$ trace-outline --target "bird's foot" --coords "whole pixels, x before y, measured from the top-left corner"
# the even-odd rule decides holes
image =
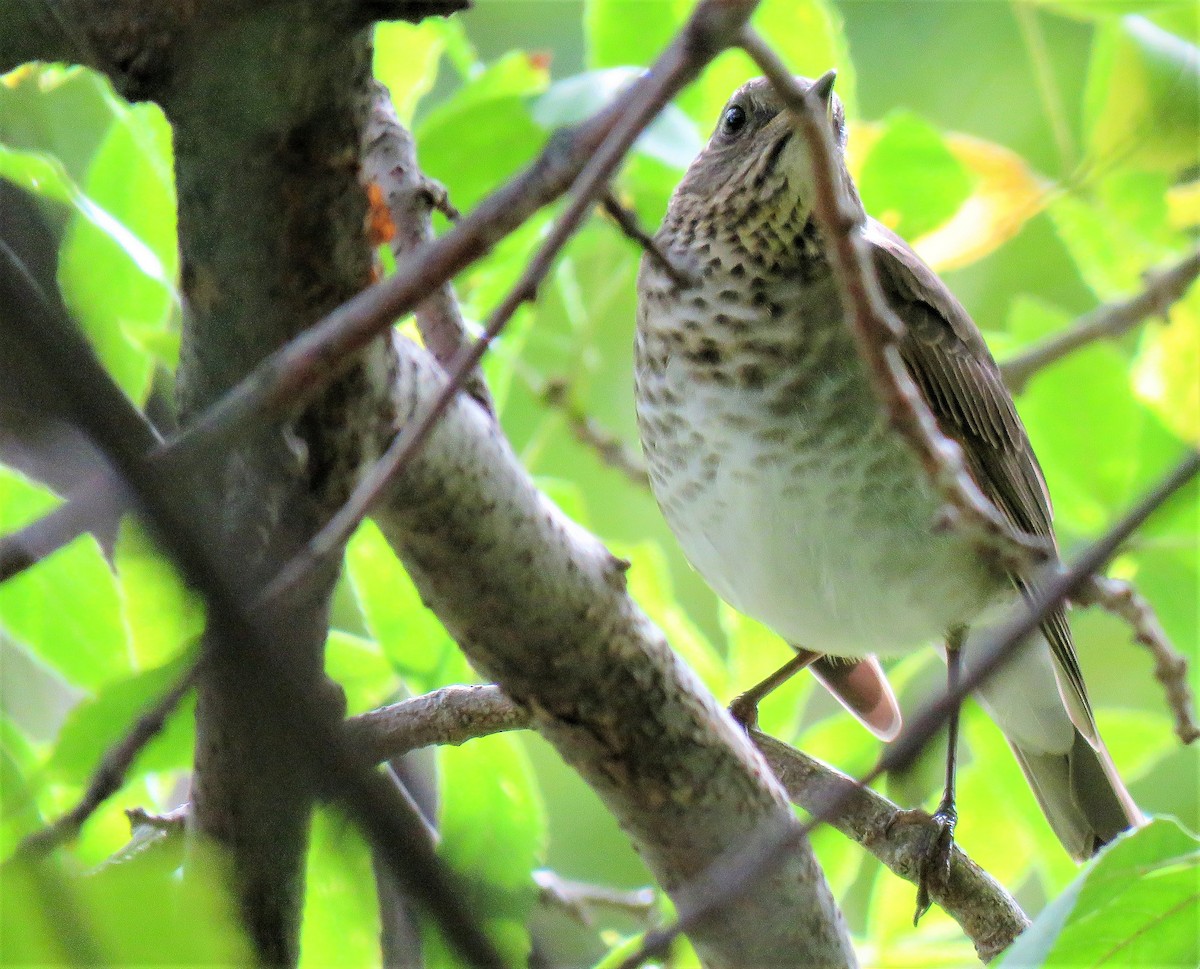
[[[931,888],[935,886],[944,888],[948,885],[957,814],[953,805],[942,804],[930,818],[928,839],[922,853],[918,875],[918,889],[913,922],[915,926],[932,905]]]
[[[747,731],[757,728],[758,724],[758,705],[760,698],[754,690],[741,694],[734,698],[728,706],[728,710],[733,719]]]

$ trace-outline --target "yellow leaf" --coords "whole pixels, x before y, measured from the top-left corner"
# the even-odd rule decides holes
[[[1184,229],[1200,224],[1200,178],[1191,182],[1175,186],[1169,189],[1166,195],[1169,225],[1173,228]]]
[[[1049,183],[1031,169],[1021,157],[1003,146],[967,135],[952,133],[945,135],[946,147],[975,177],[975,189],[951,218],[938,227],[913,241],[914,248],[933,268],[941,270],[959,268],[983,258],[1018,233],[1025,223],[1043,209],[1048,201]],[[852,176],[857,178],[863,163],[883,128],[874,123],[851,124],[847,160]]]
[[[1134,387],[1137,394],[1172,431],[1191,444],[1200,444],[1200,309],[1200,299],[1194,296],[1171,307],[1168,324],[1148,332],[1134,370]]]

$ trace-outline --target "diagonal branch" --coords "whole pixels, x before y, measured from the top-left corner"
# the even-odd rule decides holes
[[[61,400],[65,411],[92,439],[127,486],[154,535],[189,584],[206,600],[207,628],[200,668],[208,681],[224,688],[229,704],[247,719],[253,715],[263,737],[270,735],[275,756],[290,755],[285,763],[298,774],[290,780],[296,788],[337,799],[395,872],[445,928],[449,942],[473,965],[500,966],[502,962],[466,907],[460,893],[424,836],[422,822],[381,775],[368,771],[346,746],[326,698],[313,693],[308,677],[278,659],[292,654],[274,649],[277,639],[292,646],[297,624],[289,611],[259,607],[251,611],[242,587],[246,573],[240,561],[231,561],[228,543],[219,541],[206,510],[209,497],[193,485],[198,476],[167,475],[143,460],[145,421],[107,374],[68,317],[64,306],[29,276],[19,255],[0,239],[0,301],[12,311],[7,318],[36,366]],[[264,953],[279,963],[287,962],[289,941],[270,927],[275,946]],[[38,220],[31,202],[9,228],[16,232]],[[205,793],[193,788],[194,801]],[[165,716],[165,704],[155,711]]]
[[[1195,699],[1187,678],[1188,660],[1173,647],[1154,610],[1130,582],[1096,575],[1073,595],[1073,599],[1083,605],[1098,605],[1124,620],[1132,629],[1137,643],[1147,648],[1155,662],[1154,676],[1163,688],[1168,706],[1174,716],[1176,733],[1182,743],[1189,744],[1200,738],[1200,731],[1195,718]]]
[[[902,732],[869,773],[857,781],[863,786],[872,783],[885,773],[907,769],[968,696],[1013,657],[1021,645],[1041,626],[1046,616],[1088,583],[1145,521],[1200,472],[1200,451],[1190,451],[1140,502],[1073,560],[1069,567],[1055,571],[1026,604],[979,645],[979,662],[959,678],[956,686],[927,706]],[[622,969],[634,969],[655,955],[663,953],[681,932],[689,932],[728,900],[724,891],[697,900],[699,904],[687,909],[679,905],[677,922],[646,934],[640,947],[621,964]],[[802,828],[805,833],[833,819],[850,804],[855,791],[845,787],[809,810],[813,817]],[[758,875],[764,875],[777,860],[764,864]]]
[[[273,596],[289,588],[321,564],[333,558],[404,467],[421,449],[433,428],[480,360],[523,303],[532,301],[558,253],[580,226],[606,190],[610,178],[637,138],[675,94],[694,78],[720,48],[696,44],[700,14],[708,8],[725,12],[751,8],[744,4],[719,4],[700,4],[694,17],[644,77],[619,98],[616,120],[570,186],[571,200],[500,305],[493,311],[481,336],[469,347],[463,347],[449,369],[446,386],[426,408],[411,418],[385,452],[355,488],[346,503],[296,557],[283,568],[266,593]],[[723,40],[727,45],[734,37],[726,36]]]
[[[1172,304],[1182,299],[1200,273],[1200,249],[1197,249],[1174,265],[1164,270],[1147,273],[1143,291],[1130,299],[1102,306],[1078,319],[1069,327],[1000,364],[1003,379],[1014,394],[1022,392],[1030,379],[1036,373],[1082,347],[1099,340],[1119,337],[1154,316],[1165,316]]]
[[[86,821],[104,802],[121,788],[127,773],[137,756],[153,738],[161,732],[168,718],[194,684],[195,668],[190,665],[182,677],[148,710],[139,717],[133,726],[119,742],[106,752],[98,768],[93,774],[83,797],[72,809],[48,827],[32,834],[24,840],[18,850],[19,855],[34,857],[41,855],[76,836]]]
[[[535,163],[489,196],[445,234],[412,250],[394,275],[360,292],[268,357],[195,421],[189,429],[152,454],[154,464],[170,464],[214,450],[246,427],[296,410],[339,375],[355,354],[459,272],[482,257],[533,214],[565,193],[623,117],[631,103],[659,84],[657,69],[638,80],[620,100],[578,125],[555,134]],[[675,91],[731,42],[758,0],[702,0],[664,59],[687,63],[672,83]],[[42,528],[37,548],[51,551],[65,544],[86,529],[90,517],[63,508],[53,513],[55,528]],[[6,578],[27,564],[12,536],[0,540],[0,562],[14,562]],[[114,501],[120,501],[120,486],[111,478],[102,485]]]
[[[371,106],[363,136],[363,179],[368,183],[378,186],[388,209],[393,236],[390,241],[398,264],[419,247],[435,239],[430,213],[436,208],[458,215],[449,205],[444,188],[423,174],[418,165],[415,142],[411,134],[399,121],[386,87],[376,81],[372,87]],[[468,341],[469,334],[451,283],[446,280],[415,308],[416,321],[424,344],[443,367],[448,368]],[[464,379],[464,389],[486,409],[494,413],[494,406],[481,371],[475,367]]]
[[[845,315],[877,396],[892,426],[901,433],[923,466],[932,484],[945,499],[945,512],[951,525],[965,529],[982,553],[1011,568],[1049,559],[1054,551],[1044,539],[1017,531],[979,488],[967,470],[961,447],[943,434],[908,371],[898,347],[905,328],[882,296],[874,267],[857,227],[856,215],[849,210],[839,175],[833,134],[822,105],[802,90],[779,57],[751,27],[743,30],[742,46],[761,68],[795,119],[810,152],[814,190],[813,215],[826,243],[829,261],[841,298]]]

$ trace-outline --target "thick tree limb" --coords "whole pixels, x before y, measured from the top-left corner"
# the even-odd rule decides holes
[[[644,77],[620,99],[617,118],[570,186],[570,201],[499,306],[492,312],[481,336],[472,345],[463,348],[448,371],[448,381],[440,395],[401,429],[378,462],[368,471],[342,508],[321,528],[301,554],[288,563],[267,591],[270,595],[287,589],[321,564],[329,562],[381,497],[406,463],[418,453],[436,422],[521,304],[532,300],[558,254],[607,189],[608,181],[636,139],[674,95],[697,75],[720,47],[697,47],[695,33],[704,20],[700,15],[704,11],[730,14],[731,8],[746,14],[752,5],[719,4],[712,0],[697,7],[697,13]],[[729,44],[734,36],[726,33],[715,40]]]
[[[635,842],[652,871],[668,892],[680,891],[735,846],[791,839],[796,825],[782,792],[749,742],[625,593],[622,564],[537,492],[493,423],[469,399],[456,397],[422,449],[404,468],[392,494],[374,516],[428,602],[473,662],[530,713],[537,728],[590,783]],[[697,925],[693,939],[708,966],[846,964],[854,961],[838,913],[805,842],[800,842],[769,875],[749,884],[744,895]],[[429,356],[399,336],[395,339],[399,365],[396,408],[401,422],[419,413],[442,392],[446,380]]]
[[[539,158],[528,169],[494,192],[443,236],[413,251],[393,276],[360,292],[263,361],[184,432],[154,453],[155,461],[170,463],[189,453],[210,452],[245,426],[292,411],[332,381],[354,356],[399,317],[411,311],[443,283],[484,255],[537,211],[565,193],[624,114],[628,99],[651,84],[652,74],[635,83],[621,102],[610,105],[583,123],[555,134]],[[758,0],[702,0],[674,46],[672,55],[688,57],[693,77],[705,63],[730,43]],[[63,509],[53,514],[58,532],[41,529],[39,549],[59,548],[86,528],[84,517]],[[0,541],[0,562],[22,558],[6,538]],[[114,481],[104,486],[111,493],[120,491]]]
[[[1167,269],[1148,273],[1143,291],[1126,301],[1104,305],[1078,319],[1069,327],[1027,350],[1001,363],[1000,368],[1006,383],[1013,393],[1020,393],[1034,374],[1078,349],[1098,340],[1115,338],[1133,329],[1152,316],[1165,316],[1172,304],[1181,300],[1200,273],[1200,248]]]

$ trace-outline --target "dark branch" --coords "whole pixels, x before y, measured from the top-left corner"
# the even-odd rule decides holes
[[[394,482],[399,472],[424,444],[432,430],[471,373],[521,305],[536,298],[537,291],[558,253],[579,227],[606,190],[610,178],[641,132],[650,124],[670,99],[699,73],[715,51],[695,48],[692,36],[706,6],[701,3],[694,18],[649,71],[618,100],[616,119],[570,187],[571,201],[503,301],[492,313],[482,335],[469,347],[462,348],[449,370],[447,384],[433,402],[401,430],[385,453],[356,486],[353,494],[299,555],[286,565],[266,592],[273,596],[293,586],[320,564],[330,560]]]
[[[593,451],[602,462],[620,472],[630,481],[641,488],[649,488],[649,477],[644,461],[619,437],[600,426],[579,404],[573,397],[570,384],[563,378],[547,380],[540,395],[542,401],[548,406],[561,412],[565,418],[568,430],[578,442]]]
[[[602,207],[607,215],[612,219],[625,235],[639,245],[656,264],[681,288],[687,288],[696,284],[696,278],[689,271],[673,262],[649,234],[639,225],[636,214],[620,203],[611,190],[606,188],[601,200]]]
[[[856,214],[849,209],[841,182],[832,131],[823,106],[801,89],[782,61],[757,33],[746,27],[741,44],[766,75],[795,119],[809,147],[814,185],[813,215],[827,245],[830,265],[840,293],[846,318],[879,400],[891,424],[904,437],[945,502],[944,515],[950,525],[964,529],[981,553],[1011,570],[1053,557],[1053,549],[1045,539],[1017,531],[979,488],[967,470],[961,446],[943,434],[902,359],[898,345],[905,327],[884,300],[871,258],[856,223]]]
[[[1080,348],[1098,340],[1115,338],[1135,328],[1150,317],[1167,315],[1170,305],[1182,299],[1200,272],[1200,248],[1166,270],[1147,273],[1144,290],[1129,300],[1102,306],[1080,318],[1069,327],[1027,350],[1001,363],[1000,368],[1006,383],[1013,393],[1020,393],[1034,374]]]
[[[43,855],[62,843],[75,837],[85,822],[104,802],[122,787],[127,773],[137,756],[153,738],[161,732],[168,718],[194,684],[195,670],[190,666],[186,673],[151,708],[141,715],[126,735],[105,754],[99,766],[93,774],[85,794],[74,808],[47,828],[29,835],[18,848],[18,856],[33,857]]]
[[[866,849],[896,875],[914,884],[919,883],[921,862],[928,845],[928,814],[905,811],[870,788],[794,748],[756,730],[750,735],[795,803],[814,815],[821,815],[832,802],[840,806],[827,814],[828,823]],[[952,850],[948,880],[930,886],[931,898],[960,925],[967,937],[971,939],[981,960],[986,962],[1005,949],[1029,923],[1029,919],[1003,887],[954,845]],[[906,823],[912,816],[917,823]]]
[[[829,766],[755,730],[750,735],[794,803],[817,816],[835,802],[840,806],[828,813],[829,823],[875,856],[898,876],[916,885],[926,834],[920,824],[905,824],[909,814],[889,800]],[[349,719],[351,743],[375,761],[382,761],[428,744],[458,744],[496,732],[533,727],[533,715],[507,698],[497,686],[449,687]],[[1003,950],[1029,922],[1004,889],[955,846],[948,883],[933,887],[933,899],[962,927],[984,962]]]
[[[972,691],[1009,661],[1029,635],[1039,628],[1047,615],[1071,596],[1106,564],[1123,544],[1156,510],[1200,472],[1200,452],[1192,451],[1135,507],[1076,558],[1069,568],[1056,571],[1036,592],[1020,613],[998,629],[980,645],[980,661],[959,679],[956,687],[929,705],[904,730],[871,771],[856,783],[866,786],[886,773],[908,768]],[[640,949],[623,962],[621,969],[634,969],[648,959],[666,951],[672,941],[728,901],[726,889],[701,900],[703,904],[687,909],[677,905],[678,919],[674,924],[648,933]],[[832,823],[857,796],[857,788],[842,787],[808,809],[813,818],[802,829],[806,835],[822,823]],[[757,874],[763,875],[779,862],[777,858],[765,861]]]
[[[290,631],[286,617],[261,606],[250,612],[239,583],[242,573],[207,532],[206,500],[186,476],[163,477],[142,456],[148,430],[142,417],[112,381],[67,316],[61,302],[45,293],[26,273],[20,258],[0,239],[0,302],[11,310],[7,320],[78,426],[85,430],[129,488],[157,541],[206,602],[208,631],[202,661],[208,675],[221,672],[239,682],[227,684],[232,701],[253,704],[260,723],[270,725],[298,756],[288,763],[307,765],[312,773],[294,780],[339,801],[397,875],[437,918],[451,944],[474,965],[499,967],[504,964],[463,903],[463,896],[424,837],[424,824],[398,792],[343,745],[340,725],[331,723],[325,698],[312,695],[309,682],[287,666],[276,663],[270,637]],[[269,686],[248,698],[244,683]],[[31,206],[27,219],[38,219]]]

